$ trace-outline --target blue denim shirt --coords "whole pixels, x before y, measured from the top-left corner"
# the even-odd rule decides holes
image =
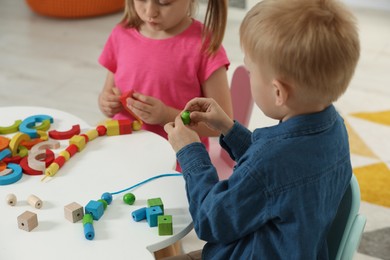
[[[348,136],[342,119],[332,104],[322,112],[294,117],[275,126],[257,129],[252,133],[237,122],[226,136],[220,136],[220,143],[237,162],[232,175],[228,180],[220,181],[203,144],[194,142],[178,151],[177,157],[182,169],[185,180],[190,212],[192,216],[195,230],[199,238],[207,242],[203,250],[203,259],[321,259],[328,259],[326,239],[327,233],[342,197],[350,181],[352,172],[349,150]]]

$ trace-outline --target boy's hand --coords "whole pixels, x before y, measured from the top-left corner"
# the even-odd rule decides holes
[[[210,98],[195,98],[190,101],[186,104],[185,109],[191,112],[190,115],[191,122],[190,125],[196,125],[200,122],[205,123],[208,127],[212,129],[221,132],[224,136],[231,129],[234,123],[233,121],[223,110],[217,103],[216,101]]]
[[[111,118],[112,117],[123,109],[122,105],[120,101],[120,94],[121,96],[119,89],[115,88],[107,89],[105,89],[100,93],[98,101],[100,110],[102,111],[104,115]]]
[[[166,124],[164,127],[164,129],[168,135],[168,140],[175,151],[176,152],[177,152],[185,146],[192,143],[196,142],[200,142],[200,139],[198,135],[195,131],[188,127],[184,125],[180,116],[180,115],[175,118],[175,122],[171,122]]]
[[[134,114],[135,114],[144,122],[153,125],[164,125],[167,121],[166,119],[169,112],[169,108],[160,100],[156,98],[138,93],[133,93],[132,97],[127,98],[127,102],[128,108],[132,110]]]

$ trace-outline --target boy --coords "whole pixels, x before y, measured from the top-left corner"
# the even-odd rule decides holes
[[[275,126],[257,129],[252,133],[237,122],[232,121],[212,99],[198,98],[189,102],[184,109],[191,111],[191,124],[204,123],[221,133],[220,143],[237,163],[230,178],[224,181],[220,181],[207,153],[198,136],[190,127],[184,126],[179,117],[165,126],[169,141],[175,150],[185,178],[188,197],[195,230],[199,238],[207,242],[202,253],[202,259],[328,259],[326,239],[328,230],[333,220],[342,197],[350,181],[352,172],[347,133],[342,119],[332,104],[346,89],[354,72],[359,56],[359,39],[353,15],[340,3],[334,0],[264,0],[251,9],[242,22],[240,30],[241,45],[245,55],[245,64],[250,74],[252,95],[256,104],[266,116],[281,121]]]

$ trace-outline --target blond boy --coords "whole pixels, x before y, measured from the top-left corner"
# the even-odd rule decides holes
[[[251,9],[244,19],[240,29],[241,46],[245,54],[245,64],[250,74],[252,95],[256,104],[266,116],[279,120],[279,124],[271,127],[261,128],[251,132],[237,122],[231,120],[212,99],[198,98],[189,102],[185,109],[191,111],[192,125],[202,122],[221,133],[220,143],[237,163],[229,180],[220,181],[207,153],[198,136],[191,128],[184,125],[179,118],[165,126],[171,144],[175,150],[185,178],[188,197],[195,230],[200,238],[207,242],[202,252],[202,259],[328,259],[327,234],[343,195],[350,181],[352,172],[347,132],[342,119],[332,104],[344,93],[353,75],[359,56],[359,40],[354,17],[343,4],[333,0],[264,0]]]

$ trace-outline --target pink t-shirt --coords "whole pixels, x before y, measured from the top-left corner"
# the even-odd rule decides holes
[[[222,46],[217,53],[211,57],[201,51],[201,39],[202,23],[194,19],[193,22],[184,32],[170,38],[164,39],[150,39],[140,34],[136,29],[130,28],[125,28],[121,25],[117,25],[111,33],[99,58],[99,63],[112,72],[115,76],[115,85],[123,93],[132,90],[148,96],[152,96],[159,99],[167,105],[181,110],[189,100],[195,97],[202,97],[203,95],[201,86],[209,77],[212,73],[223,66],[228,68],[229,62],[225,51]],[[154,125],[144,124],[143,129],[154,132],[166,138],[168,138],[162,126]],[[133,119],[130,114],[124,110],[115,115],[114,119]],[[207,142],[207,138],[201,141]]]

